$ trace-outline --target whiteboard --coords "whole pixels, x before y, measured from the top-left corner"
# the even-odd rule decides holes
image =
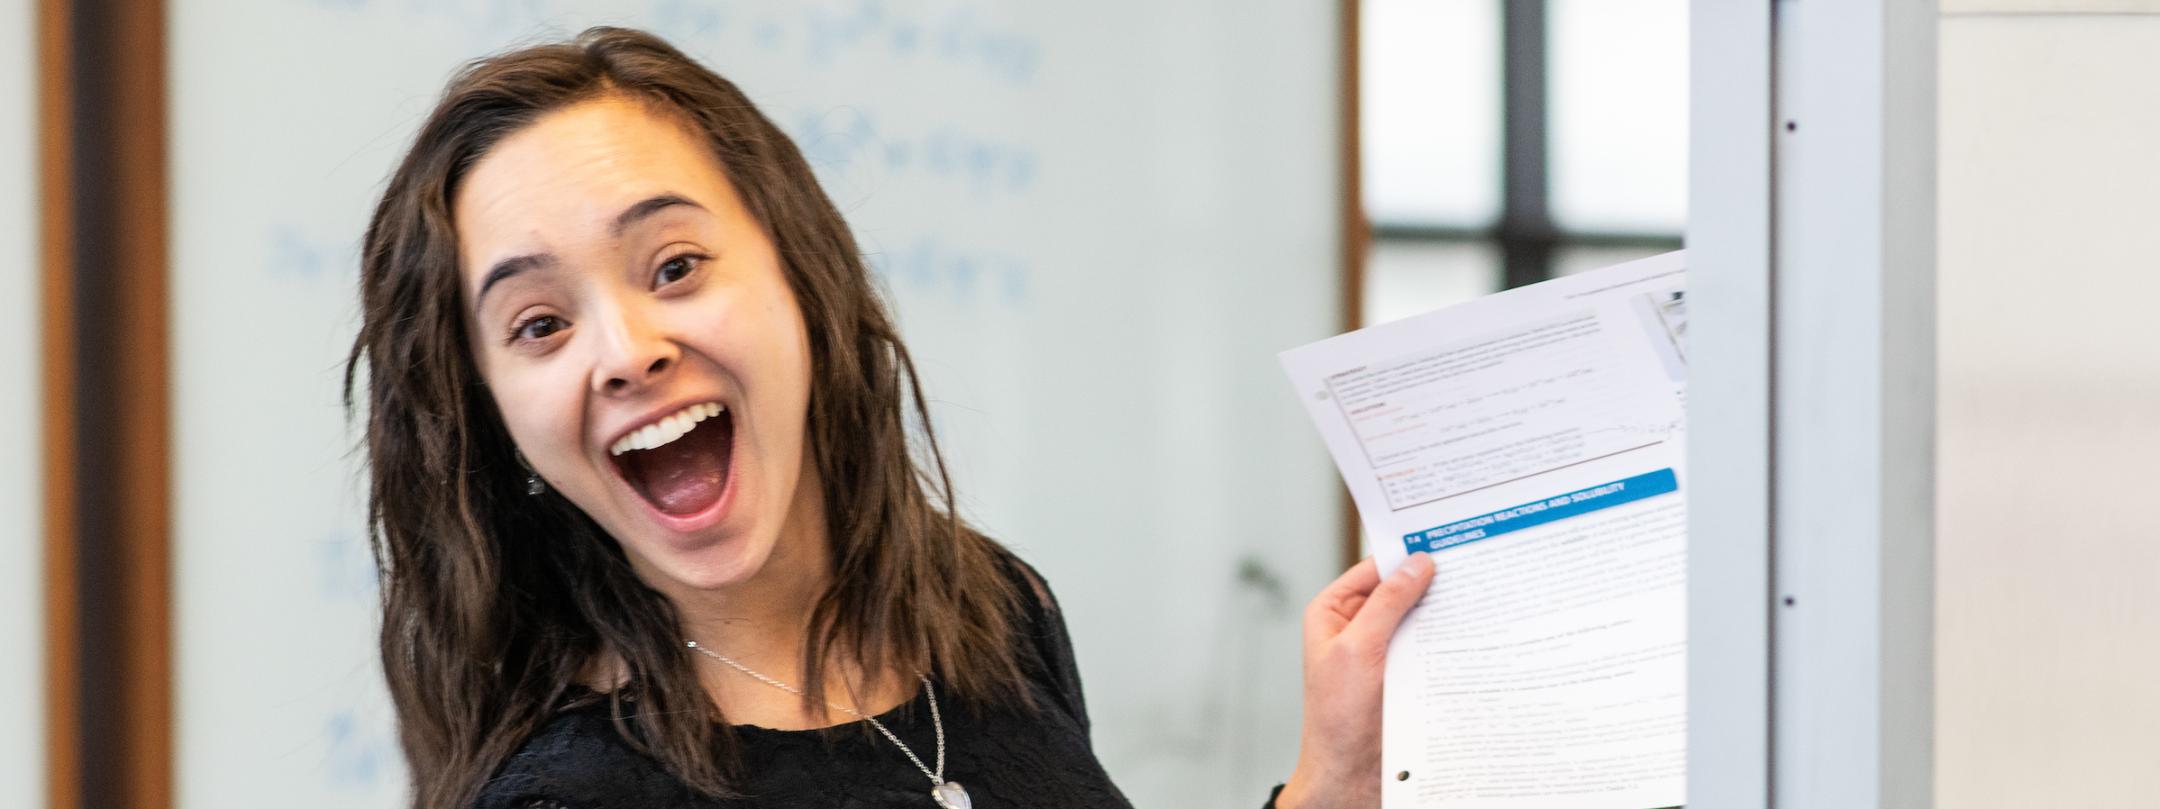
[[[404,786],[372,647],[372,588],[361,531],[360,479],[337,398],[338,363],[355,327],[356,246],[381,183],[458,62],[523,41],[564,37],[599,21],[654,28],[736,81],[805,148],[894,300],[901,326],[921,365],[967,514],[1041,568],[1066,605],[1088,693],[1098,755],[1139,806],[1254,806],[1291,770],[1299,728],[1299,612],[1339,563],[1338,483],[1273,366],[1275,351],[1331,333],[1339,307],[1335,4],[1117,1],[1050,4],[819,2],[808,3],[345,0],[179,0],[170,12],[177,793],[183,808],[243,805],[395,806]]]
[[[41,806],[44,800],[44,750],[42,545],[40,336],[38,259],[35,18],[30,1],[8,0],[0,5],[0,93],[0,715],[14,718],[0,724],[0,806]]]

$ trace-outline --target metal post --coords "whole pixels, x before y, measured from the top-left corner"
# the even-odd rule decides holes
[[[1689,806],[1723,809],[1762,809],[1769,805],[1770,766],[1771,282],[1771,21],[1768,3],[1694,0],[1691,5],[1689,280],[1690,309],[1689,372]]]
[[[1557,236],[1548,202],[1549,192],[1547,112],[1547,46],[1546,0],[1506,0],[1503,17],[1503,206],[1496,229],[1503,255],[1502,289],[1544,281],[1552,275],[1553,254]]]
[[[1774,806],[1924,809],[1933,803],[1933,463],[1934,437],[1936,9],[1933,4],[1845,0],[1782,0],[1774,7],[1777,143],[1774,149],[1772,567],[1777,600],[1773,615],[1772,795]]]

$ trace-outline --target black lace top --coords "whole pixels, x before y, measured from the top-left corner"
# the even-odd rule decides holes
[[[561,711],[530,738],[488,783],[475,809],[721,809],[732,807],[847,809],[935,809],[931,781],[899,748],[860,721],[817,730],[786,731],[736,724],[745,777],[735,785],[742,799],[715,801],[695,795],[652,760],[627,745],[615,732],[606,699]],[[1021,634],[1032,690],[1044,710],[1032,717],[1021,711],[958,705],[940,689],[939,702],[947,744],[945,778],[963,785],[976,808],[1035,807],[1042,809],[1130,809],[1130,803],[1110,780],[1092,751],[1088,717],[1069,637],[1055,599],[1043,585],[1041,600],[1029,599],[1028,621]],[[926,694],[919,689],[914,699],[876,718],[934,770],[937,747]],[[1010,566],[1023,593],[1034,593],[1040,576],[1014,557]]]

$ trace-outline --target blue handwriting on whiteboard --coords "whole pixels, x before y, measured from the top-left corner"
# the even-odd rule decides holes
[[[320,573],[321,591],[325,598],[337,602],[374,604],[379,588],[378,576],[370,548],[366,540],[353,532],[333,531],[317,542],[316,552]]]
[[[923,236],[898,251],[866,253],[866,259],[873,271],[884,277],[896,292],[945,297],[961,301],[981,301],[1011,306],[1022,305],[1029,294],[1029,266],[1018,257],[993,251],[973,250],[947,245],[934,236]]]
[[[932,177],[963,183],[980,200],[1030,191],[1037,177],[1038,153],[1029,146],[974,134],[946,124],[918,134],[885,130],[870,113],[854,107],[803,109],[796,114],[793,135],[811,164],[822,173],[844,175],[860,166],[880,166],[893,175],[919,170]]]
[[[389,775],[396,753],[388,732],[377,724],[369,721],[353,710],[347,709],[334,712],[327,718],[325,730],[330,742],[326,756],[327,779],[332,786],[357,791],[371,790],[383,786]]]

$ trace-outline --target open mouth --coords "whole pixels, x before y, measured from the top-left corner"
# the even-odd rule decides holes
[[[696,403],[626,435],[609,448],[615,466],[626,482],[660,512],[675,516],[695,514],[711,507],[725,494],[732,457],[732,415],[719,403]]]

